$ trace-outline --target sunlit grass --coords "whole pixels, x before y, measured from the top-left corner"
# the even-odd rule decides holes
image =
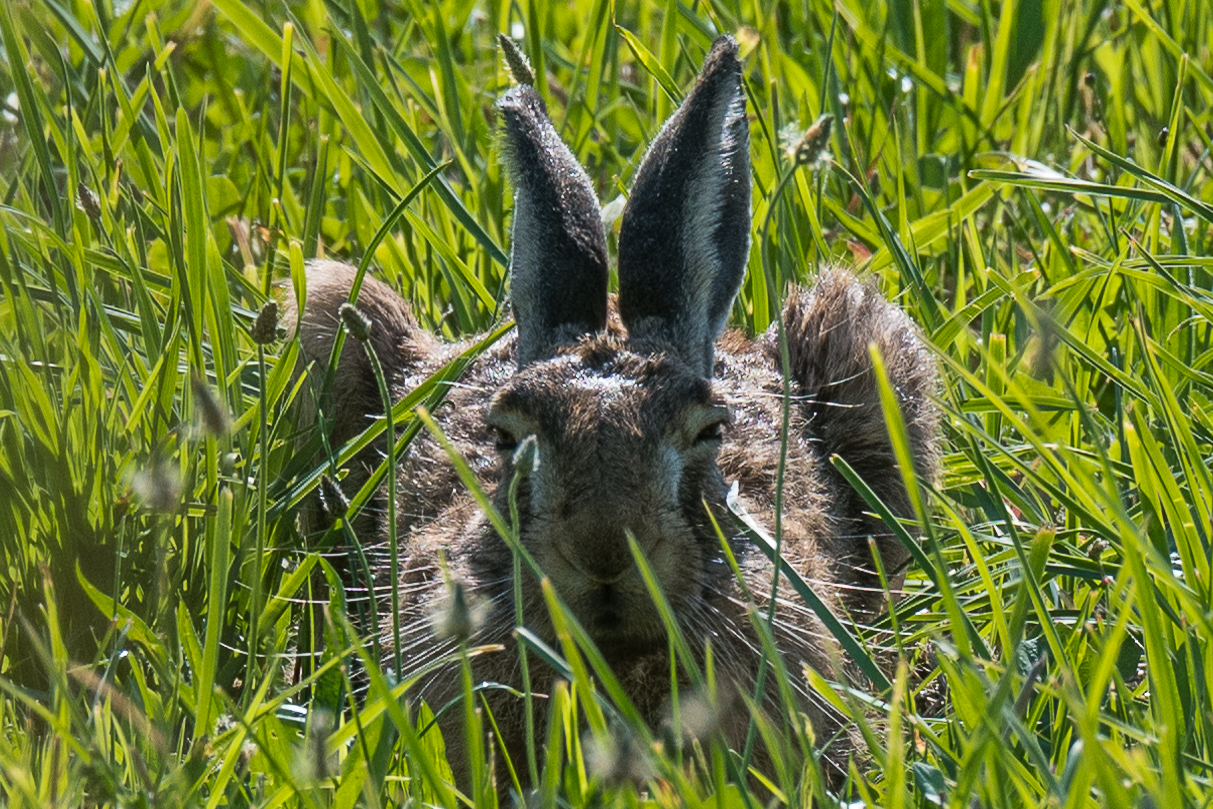
[[[832,261],[860,265],[920,324],[942,367],[949,450],[938,486],[918,481],[927,522],[896,528],[921,548],[891,615],[854,632],[858,662],[883,662],[868,683],[808,683],[856,722],[866,747],[839,788],[829,787],[785,717],[756,716],[756,735],[778,753],[772,771],[738,778],[739,757],[630,723],[625,694],[552,593],[559,649],[521,632],[530,659],[564,672],[528,760],[510,764],[541,802],[755,806],[858,801],[873,806],[1207,806],[1213,798],[1213,258],[1213,54],[1213,6],[1192,0],[1031,2],[536,3],[266,4],[0,2],[0,562],[0,785],[6,805],[382,806],[414,801],[458,803],[429,707],[411,705],[345,616],[359,608],[333,551],[342,535],[301,536],[296,517],[328,475],[383,433],[384,420],[343,448],[296,424],[294,401],[313,394],[295,375],[298,344],[253,326],[268,299],[301,297],[304,261],[324,255],[362,263],[405,295],[422,324],[448,338],[488,335],[394,409],[394,442],[403,452],[460,368],[501,334],[510,196],[494,151],[492,101],[510,82],[494,38],[508,32],[530,58],[553,119],[607,203],[618,197],[718,31],[742,42],[752,135],[755,246],[732,323],[751,332],[770,328],[789,289]],[[825,155],[799,167],[790,152],[823,113],[835,116]],[[479,728],[446,745],[478,744],[492,733],[492,716],[458,705]],[[469,794],[492,803],[484,754]],[[365,505],[387,466],[350,503]]]

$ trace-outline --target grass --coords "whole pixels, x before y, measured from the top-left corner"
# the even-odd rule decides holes
[[[920,323],[944,371],[949,450],[939,486],[922,489],[925,521],[904,528],[921,543],[902,601],[877,628],[856,628],[866,651],[895,629],[891,687],[816,684],[860,725],[868,747],[839,791],[828,795],[809,760],[792,754],[761,793],[727,778],[728,757],[715,747],[646,746],[650,777],[639,792],[610,748],[598,695],[612,685],[572,625],[559,651],[521,634],[535,655],[570,672],[534,764],[543,803],[644,805],[1101,806],[1209,806],[1213,801],[1213,373],[1213,77],[1213,7],[1198,0],[955,0],[488,3],[406,0],[391,10],[366,3],[133,3],[0,0],[0,584],[0,799],[9,806],[130,805],[382,806],[410,800],[455,806],[441,742],[369,659],[366,698],[351,702],[346,673],[358,651],[328,537],[301,537],[295,514],[323,480],[294,417],[296,344],[253,324],[274,293],[299,294],[304,260],[321,255],[364,261],[409,299],[423,324],[449,338],[478,334],[500,321],[511,196],[494,155],[491,101],[509,82],[494,37],[507,31],[529,55],[556,123],[608,203],[626,188],[642,149],[677,102],[715,31],[735,33],[745,52],[755,188],[754,250],[732,321],[750,332],[769,329],[788,290],[831,261],[860,265]],[[826,153],[795,163],[795,144],[823,113],[835,116]],[[395,409],[398,445],[422,428],[412,409],[441,394],[437,379]],[[481,779],[475,797],[496,799]]]

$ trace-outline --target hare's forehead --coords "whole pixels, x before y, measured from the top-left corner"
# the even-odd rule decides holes
[[[648,403],[666,406],[709,404],[716,398],[709,381],[698,377],[679,365],[664,358],[622,353],[610,357],[563,354],[532,365],[509,382],[496,398],[497,406],[524,408],[547,400],[593,402],[599,408],[632,407]]]

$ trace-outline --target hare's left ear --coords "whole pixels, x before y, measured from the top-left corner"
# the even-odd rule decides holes
[[[632,338],[655,337],[673,345],[684,362],[707,378],[712,375],[713,343],[723,329],[744,274],[749,248],[751,191],[748,132],[737,42],[726,35],[715,41],[695,85],[680,108],[667,121],[646,154],[639,169],[622,219],[619,243],[619,313]]]
[[[502,119],[502,150],[515,190],[514,218],[510,265],[511,293],[518,330],[517,361],[520,369],[536,360],[550,357],[558,345],[606,328],[608,267],[606,245],[599,205],[588,176],[555,131],[540,97],[531,86],[521,85],[508,90],[496,104]]]

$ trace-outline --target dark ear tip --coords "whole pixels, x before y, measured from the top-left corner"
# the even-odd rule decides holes
[[[738,57],[739,49],[739,45],[736,39],[730,34],[723,34],[716,38],[711,47],[708,59],[731,57],[735,59]]]
[[[730,35],[726,34],[717,38],[705,58],[703,67],[700,73],[701,81],[711,80],[718,72],[740,72],[739,45],[735,38]]]
[[[543,100],[531,85],[518,85],[509,89],[500,96],[495,105],[498,114],[500,141],[507,165],[512,171],[517,167],[517,163],[530,153],[543,150],[543,132],[551,127]]]
[[[508,123],[522,117],[546,116],[546,107],[542,99],[531,85],[516,85],[503,93],[498,99],[495,105],[496,109],[505,118]]]

